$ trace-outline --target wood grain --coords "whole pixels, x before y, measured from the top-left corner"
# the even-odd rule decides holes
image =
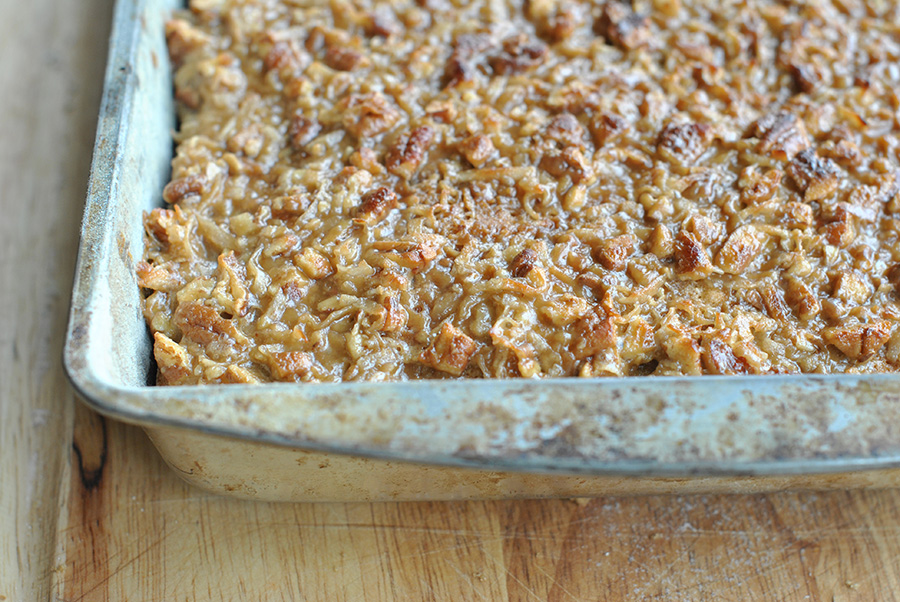
[[[71,471],[71,503],[59,544],[66,561],[55,586],[58,600],[355,600],[364,601],[413,600],[567,601],[712,600],[859,601],[892,600],[900,588],[900,491],[778,493],[774,495],[613,498],[538,501],[352,504],[267,504],[217,498],[189,487],[164,465],[142,433],[134,428],[108,422],[108,461],[99,485],[87,491],[78,470]]]
[[[880,601],[897,599],[900,591],[900,491],[885,491],[539,501],[393,504],[256,504],[214,497],[187,486],[163,464],[142,432],[101,418],[75,403],[60,368],[62,337],[111,12],[110,0],[38,0],[0,5],[0,204],[0,459],[0,600],[116,601],[189,600],[481,600],[500,601],[693,600]]]
[[[111,3],[97,0],[37,0],[0,3],[0,222],[0,455],[0,595],[9,600],[45,599],[49,594],[58,495],[72,421],[73,397],[61,369],[60,362],[78,232],[97,113]]]

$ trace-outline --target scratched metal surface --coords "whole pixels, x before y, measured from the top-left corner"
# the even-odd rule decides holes
[[[175,0],[118,1],[80,249],[65,354],[66,371],[84,399],[101,413],[155,429],[175,427],[264,443],[377,458],[466,467],[551,473],[667,476],[690,475],[762,475],[835,472],[900,466],[900,379],[895,375],[583,379],[528,381],[436,381],[403,383],[178,387],[151,387],[150,343],[140,309],[140,295],[134,273],[135,258],[142,256],[141,212],[157,205],[168,174],[174,113],[162,25]]]

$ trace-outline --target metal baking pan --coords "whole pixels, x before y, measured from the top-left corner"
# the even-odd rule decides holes
[[[65,353],[67,374],[86,403],[105,415],[144,427],[168,463],[187,480],[213,491],[267,500],[344,500],[578,496],[624,493],[706,491],[754,491],[798,487],[896,486],[900,481],[900,378],[895,375],[790,376],[452,381],[240,386],[154,387],[149,336],[141,312],[134,265],[142,253],[142,212],[160,204],[173,150],[171,131],[175,125],[171,78],[164,36],[164,21],[178,3],[173,0],[118,0],[82,232]]]

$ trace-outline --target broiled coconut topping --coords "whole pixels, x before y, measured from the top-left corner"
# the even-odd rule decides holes
[[[180,119],[172,178],[162,194],[167,206],[146,214],[146,255],[137,268],[161,384],[384,380],[443,378],[891,372],[900,368],[900,243],[900,2],[848,0],[673,0],[588,2],[550,0],[238,1],[195,0],[166,26]]]

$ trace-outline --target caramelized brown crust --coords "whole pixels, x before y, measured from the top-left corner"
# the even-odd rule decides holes
[[[145,216],[147,251],[137,270],[163,384],[450,378],[896,371],[900,365],[900,244],[900,6],[897,2],[734,0],[587,1],[435,0],[296,2],[195,2],[166,26],[181,120],[171,182],[162,193],[167,206]]]

